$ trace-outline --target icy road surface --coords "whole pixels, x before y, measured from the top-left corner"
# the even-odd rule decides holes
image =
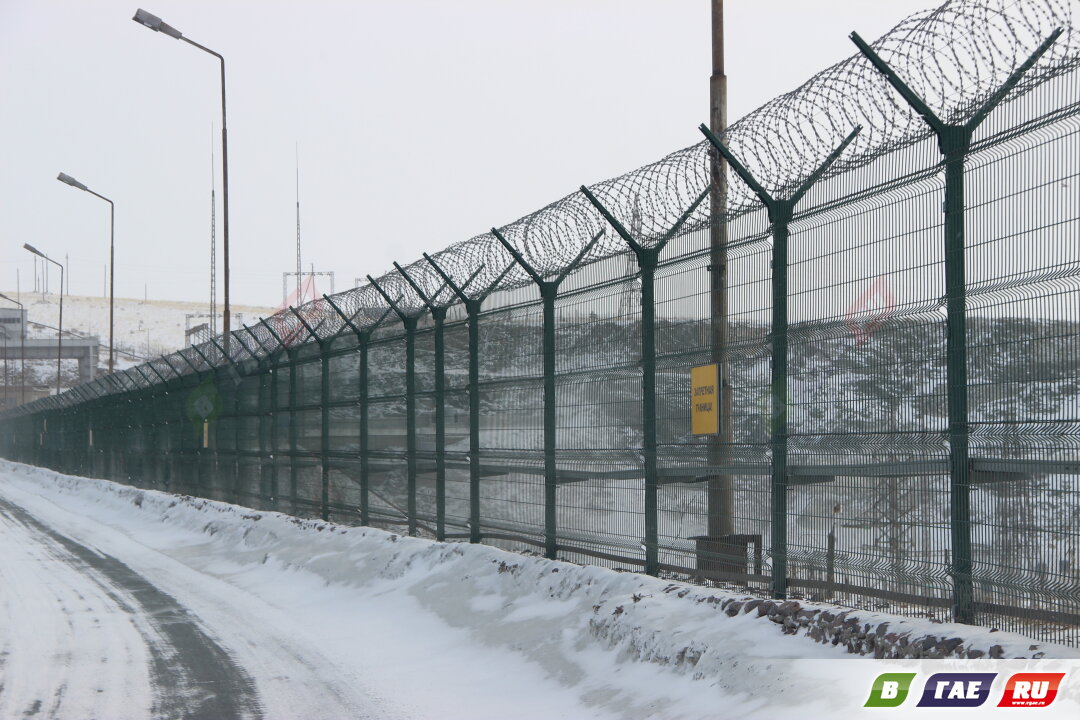
[[[262,552],[257,557],[218,527],[246,531],[253,522],[246,509],[188,499],[222,520],[195,510],[199,530],[171,525],[145,512],[138,491],[103,481],[75,479],[0,461],[0,718],[37,717],[73,720],[143,718],[321,718],[325,720],[376,718],[610,718],[624,716],[584,704],[579,696],[539,667],[505,649],[477,647],[462,630],[447,627],[409,599],[382,587],[370,598],[292,568],[271,567]],[[284,540],[311,561],[328,558],[325,548],[303,546],[303,536],[338,544],[345,539],[296,525],[290,517],[268,515],[286,529],[301,534]],[[147,492],[147,506],[157,509],[178,505],[170,495]]]
[[[115,558],[89,548],[49,529],[17,506],[0,499],[0,519],[4,540],[0,571],[7,590],[3,595],[3,613],[11,630],[0,651],[4,669],[4,716],[63,715],[97,717],[124,706],[131,713],[142,706],[148,715],[169,717],[252,718],[261,716],[252,679],[213,638],[209,637],[182,605]]]
[[[358,718],[385,716],[377,702],[350,673],[336,667],[306,640],[287,631],[293,624],[251,596],[238,598],[220,580],[201,574],[148,549],[133,545],[124,559],[152,573],[157,585],[124,561],[80,539],[78,529],[52,530],[14,502],[6,487],[0,500],[0,683],[0,717],[99,718],[201,718],[210,719],[295,717]]]

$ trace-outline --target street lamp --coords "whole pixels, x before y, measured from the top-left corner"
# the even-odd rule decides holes
[[[226,110],[225,77],[225,62],[223,56],[216,52],[183,36],[181,32],[166,23],[160,18],[139,8],[132,19],[136,22],[154,31],[163,33],[175,39],[181,40],[218,58],[220,62],[221,74],[222,136],[223,186],[223,272],[224,308],[223,329],[225,348],[228,351],[231,334],[230,329],[230,286],[228,176]]]
[[[62,335],[63,301],[63,278],[64,270],[63,265],[52,259],[29,244],[24,242],[24,249],[56,265],[60,270],[60,291],[59,312],[58,335],[57,372],[57,395],[61,394],[60,391],[61,375],[60,377],[61,365]]]
[[[25,309],[22,303],[17,300],[8,297],[0,292],[0,299],[6,300],[19,306],[22,314],[22,320],[20,326],[20,365],[21,387],[21,403],[25,404],[26,400],[25,395],[26,386],[25,369],[25,326],[26,320]]]
[[[58,176],[58,180],[71,186],[89,193],[110,203],[110,295],[109,318],[109,353],[108,368],[110,375],[114,370],[114,289],[115,285],[114,270],[114,203],[108,198],[94,191],[67,174],[61,172]]]

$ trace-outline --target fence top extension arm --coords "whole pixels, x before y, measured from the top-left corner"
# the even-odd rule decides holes
[[[515,247],[509,243],[499,230],[493,227],[491,231],[496,238],[511,255],[516,262],[530,275],[536,284],[542,288],[549,286],[557,288],[562,282],[595,245],[604,234],[604,229],[600,230],[582,249],[572,261],[552,281],[545,281],[540,272],[529,263],[525,259]]]
[[[202,374],[202,371],[198,369],[196,365],[181,351],[177,351],[177,353],[180,357],[193,371],[196,375],[197,378],[201,378]],[[193,348],[195,346],[190,346]]]
[[[160,357],[173,372],[177,378],[182,377],[182,373],[171,362],[165,354]],[[183,356],[178,352],[175,354],[180,354],[182,358]]]
[[[358,337],[363,338],[374,329],[381,325],[386,318],[393,310],[389,308],[384,311],[375,323],[371,324],[367,329],[360,329],[353,321],[362,310],[358,310],[350,319],[330,297],[323,295],[323,297],[331,307],[353,331]]]
[[[434,305],[435,301],[439,296],[443,290],[449,287],[449,283],[444,279],[443,286],[438,289],[434,294],[429,297],[409,274],[406,270],[395,261],[393,265],[413,289],[428,308],[428,309],[434,313],[439,310],[446,309],[450,304],[449,302],[441,306]],[[484,264],[481,264],[466,281],[461,289],[464,290],[470,285],[484,268]]]
[[[259,317],[259,323],[263,325],[278,344],[278,346],[275,351],[286,349],[283,340],[268,322],[265,318]]]
[[[260,358],[240,339],[239,330],[234,330],[229,333],[235,337],[237,342],[245,352],[258,362]],[[246,331],[248,329],[246,325],[242,326]],[[250,330],[248,330],[248,331],[250,335]]]
[[[192,345],[191,348],[206,362],[207,366],[207,371],[211,372],[217,368],[210,360],[204,352],[196,345]],[[229,360],[231,363],[231,358]]]
[[[258,347],[266,353],[266,357],[270,357],[271,352],[252,330],[253,329],[245,324],[241,324],[243,328],[254,341]]]
[[[321,320],[314,329],[293,306],[289,306],[288,310],[295,316],[317,344],[322,347],[326,341],[317,334],[317,330],[322,324]]]
[[[237,368],[237,364],[225,350],[221,344],[217,342],[216,338],[211,338],[211,341],[219,351],[225,359],[233,368]]]
[[[151,361],[146,364],[150,369],[158,378],[163,384],[168,382],[164,376],[160,373],[154,365],[152,361]]]
[[[147,384],[147,387],[151,387],[155,384],[150,378],[142,369],[142,365],[137,365],[133,368],[143,377]]]
[[[951,130],[958,130],[969,139],[971,134],[1015,86],[1025,74],[1063,33],[1063,28],[1059,27],[1054,30],[1036,49],[962,126],[951,126],[940,118],[856,32],[852,32],[849,37],[860,51],[904,99],[923,119],[940,138],[948,137]]]
[[[383,297],[390,307],[404,323],[405,322],[416,317],[419,313],[409,314],[404,312],[397,304],[402,299],[400,294],[397,302],[393,301],[379,284],[371,275],[367,275],[366,277],[379,294]]]
[[[711,194],[711,181],[682,214],[665,234],[652,248],[646,249],[599,200],[586,185],[581,185],[580,190],[590,202],[594,206],[630,247],[632,251],[640,257],[645,252],[659,253],[691,216],[696,209]]]
[[[506,267],[498,276],[498,277],[474,298],[470,298],[465,292],[465,287],[459,287],[453,280],[436,262],[433,258],[426,253],[423,253],[423,257],[444,280],[447,284],[467,307],[474,302],[481,302],[491,294],[502,280],[515,266],[515,262],[509,262]]]
[[[862,126],[856,126],[830,154],[796,189],[790,197],[785,200],[776,199],[757,181],[749,171],[730,151],[724,144],[705,124],[700,124],[699,129],[739,176],[755,193],[767,209],[773,222],[779,221],[778,212],[782,206],[790,209],[814,185],[862,130]]]

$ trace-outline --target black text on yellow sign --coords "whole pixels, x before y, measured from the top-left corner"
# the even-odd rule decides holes
[[[719,433],[720,401],[718,364],[710,364],[691,368],[691,431],[693,435],[715,435]]]

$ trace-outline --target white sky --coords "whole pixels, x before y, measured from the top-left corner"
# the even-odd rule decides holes
[[[33,257],[20,247],[27,241],[59,260],[69,254],[72,294],[101,294],[108,247],[108,204],[56,181],[57,172],[66,172],[116,202],[117,296],[158,298],[199,301],[208,297],[211,171],[217,171],[219,249],[221,240],[220,93],[216,58],[130,20],[139,3],[193,40],[224,54],[227,64],[233,302],[264,305],[280,303],[281,272],[295,269],[295,146],[299,143],[303,265],[336,272],[339,292],[365,273],[382,274],[394,259],[403,263],[522,216],[586,184],[618,175],[700,140],[696,126],[707,119],[710,64],[709,0],[404,0],[383,2],[168,0],[0,0],[0,289],[14,290],[18,267],[24,292],[33,287]],[[849,31],[874,39],[911,13],[934,5],[933,0],[728,0],[726,54],[731,122],[853,52]]]

